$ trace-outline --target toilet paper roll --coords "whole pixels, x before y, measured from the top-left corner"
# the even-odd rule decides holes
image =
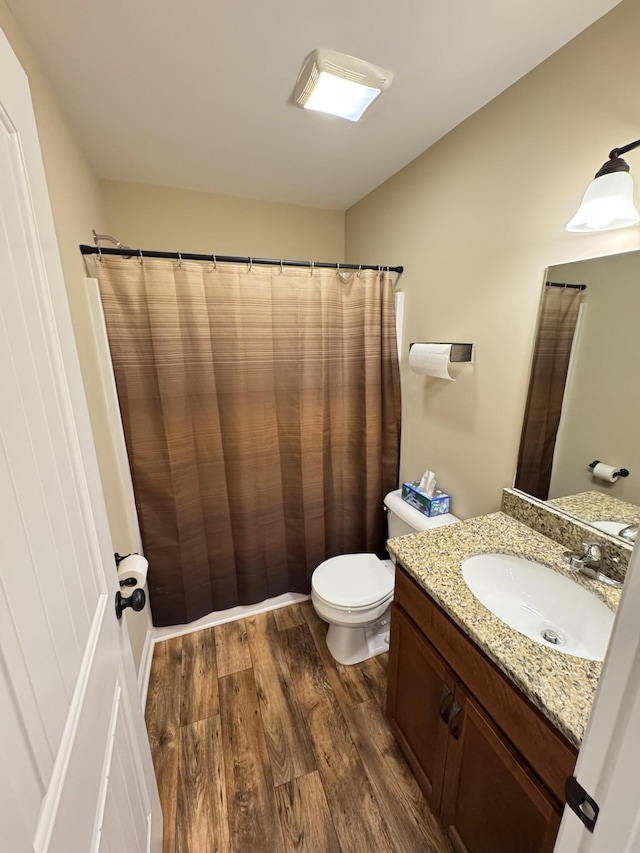
[[[616,482],[619,475],[619,468],[599,462],[593,467],[593,477],[609,482]]]
[[[409,357],[409,367],[413,372],[424,375],[448,380],[455,381],[449,374],[448,367],[450,362],[451,344],[425,343],[414,343],[410,350]]]
[[[129,578],[134,578],[136,581],[136,587],[130,587],[131,589],[136,588],[142,588],[146,583],[148,568],[148,562],[142,555],[136,554],[131,554],[121,560],[118,567],[117,572],[119,582],[123,581]]]

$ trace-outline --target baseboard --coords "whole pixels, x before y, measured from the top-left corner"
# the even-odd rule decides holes
[[[151,626],[147,632],[141,656],[138,673],[138,685],[143,712],[146,706],[146,701],[153,656],[153,652],[156,640],[154,634],[154,630]]]
[[[266,600],[253,605],[239,606],[227,610],[214,612],[196,621],[183,625],[177,625],[158,628],[153,628],[153,643],[188,634],[200,630],[260,613],[278,609],[296,603],[310,599],[309,595],[294,593],[286,593],[277,597]],[[140,672],[142,673],[142,663]]]

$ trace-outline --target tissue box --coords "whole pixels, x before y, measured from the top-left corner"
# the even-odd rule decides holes
[[[402,499],[426,516],[430,517],[445,514],[449,512],[450,504],[450,496],[438,490],[436,490],[432,496],[425,495],[419,488],[419,481],[413,482],[406,482],[402,484]]]

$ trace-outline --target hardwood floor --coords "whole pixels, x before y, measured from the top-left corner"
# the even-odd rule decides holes
[[[325,644],[326,626],[307,602],[162,642],[155,646],[147,703],[146,718],[164,817],[164,853],[275,853],[295,851],[313,853],[450,853],[451,849],[395,743],[384,716],[387,654],[348,668],[335,663]]]

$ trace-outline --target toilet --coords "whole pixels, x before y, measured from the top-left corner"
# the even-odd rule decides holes
[[[382,560],[372,553],[357,553],[333,557],[320,564],[313,573],[311,599],[317,614],[329,624],[326,640],[330,653],[337,662],[347,665],[355,664],[388,650],[389,638],[390,607],[394,590],[394,563],[389,559]],[[388,493],[384,500],[388,522],[388,537],[392,538],[453,523],[459,520],[451,514],[427,517],[404,501],[400,489]]]

